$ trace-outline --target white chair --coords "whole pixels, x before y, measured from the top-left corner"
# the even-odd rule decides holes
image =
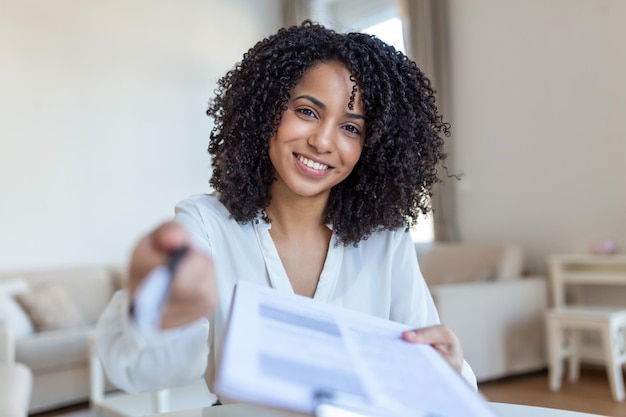
[[[552,257],[550,265],[551,277],[553,287],[554,307],[546,313],[546,326],[548,343],[549,387],[554,391],[560,390],[563,376],[564,361],[568,361],[568,376],[570,382],[575,382],[579,379],[581,359],[605,364],[614,401],[622,402],[625,398],[623,375],[623,367],[626,363],[626,307],[618,307],[587,305],[581,302],[581,291],[576,292],[576,303],[572,304],[566,302],[564,285],[568,282],[575,284],[587,284],[605,280],[614,280],[622,273],[612,268],[607,270],[603,265],[614,260],[579,257]],[[586,343],[584,335],[594,333],[600,336],[597,343]]]
[[[626,309],[591,307],[578,308],[574,307],[563,307],[550,310],[547,314],[550,389],[557,392],[561,387],[561,382],[563,375],[563,363],[566,358],[569,366],[568,373],[570,382],[575,382],[579,379],[581,357],[605,362],[608,377],[614,401],[622,402],[625,397],[622,367],[626,362]],[[583,331],[598,331],[601,336],[601,350],[585,349],[582,343],[582,335]]]

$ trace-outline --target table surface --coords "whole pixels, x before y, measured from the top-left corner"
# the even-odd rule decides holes
[[[240,404],[232,404],[213,407],[209,407],[165,413],[154,415],[154,417],[262,417],[301,417],[305,415],[301,414],[250,405]],[[575,412],[564,410],[523,405],[491,402],[490,403],[498,416],[503,417],[603,417],[595,414],[591,414]]]
[[[626,285],[626,255],[620,254],[605,255],[583,254],[557,254],[549,257],[550,273],[550,278],[552,289],[553,305],[556,307],[561,307],[566,305],[565,298],[565,286],[570,285]],[[580,294],[576,297],[580,299]]]

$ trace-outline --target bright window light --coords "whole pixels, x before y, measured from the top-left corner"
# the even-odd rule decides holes
[[[428,243],[434,241],[434,226],[432,214],[431,212],[427,217],[421,216],[418,220],[417,225],[413,227],[410,231],[411,235],[413,241],[417,243]]]
[[[405,48],[403,36],[402,21],[398,16],[381,22],[362,30],[362,32],[374,35],[386,43],[394,46],[398,50],[405,53]]]

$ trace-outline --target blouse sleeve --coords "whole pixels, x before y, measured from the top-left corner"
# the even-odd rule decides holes
[[[130,393],[159,390],[165,388],[189,384],[201,378],[205,370],[208,354],[207,340],[209,328],[208,319],[202,319],[189,325],[169,330],[152,332],[140,331],[133,326],[128,313],[128,294],[126,290],[120,290],[114,296],[98,321],[95,334],[96,348],[106,374],[109,379],[116,387]]]
[[[419,268],[413,242],[408,232],[399,230],[394,232],[392,272],[392,283],[391,294],[392,298],[391,315],[391,320],[403,323],[417,328],[440,324],[439,316],[430,292]]]
[[[396,246],[394,251],[393,276],[399,278],[393,281],[392,290],[393,299],[391,316],[392,320],[404,323],[416,328],[431,326],[440,323],[439,316],[430,291],[419,268],[413,243],[408,232],[397,231]],[[461,374],[471,387],[477,390],[477,380],[469,364],[464,360]]]
[[[134,326],[129,315],[129,295],[125,289],[116,293],[99,319],[96,328],[95,337],[96,347],[106,375],[115,386],[127,392],[135,392],[152,391],[175,386],[185,385],[202,377],[207,366],[209,350],[208,338],[209,332],[209,321],[205,318],[186,326],[168,330],[151,332],[139,329]],[[189,201],[183,201],[177,205],[175,221],[181,223],[190,234],[194,247],[208,254],[212,251],[203,231],[201,216],[195,204]]]
[[[189,234],[193,247],[210,256],[212,254],[211,243],[211,222],[204,219],[202,214],[197,205],[191,198],[178,202],[175,208],[175,216],[174,221],[181,224]]]

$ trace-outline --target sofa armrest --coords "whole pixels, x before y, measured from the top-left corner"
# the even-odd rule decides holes
[[[0,363],[13,363],[15,360],[15,340],[13,332],[10,328],[0,321]]]
[[[422,244],[416,243],[415,248],[421,271],[427,283],[432,286],[439,285],[486,281],[502,281],[515,280],[522,275],[523,263],[523,253],[520,246],[513,244],[490,244],[445,242],[445,243]]]
[[[545,337],[543,317],[547,307],[546,280],[542,277],[530,277],[502,282],[482,282],[433,286],[431,291],[439,312],[441,322],[451,328],[461,341],[466,359],[473,369],[479,382],[509,375],[542,369],[546,367],[545,346]]]

